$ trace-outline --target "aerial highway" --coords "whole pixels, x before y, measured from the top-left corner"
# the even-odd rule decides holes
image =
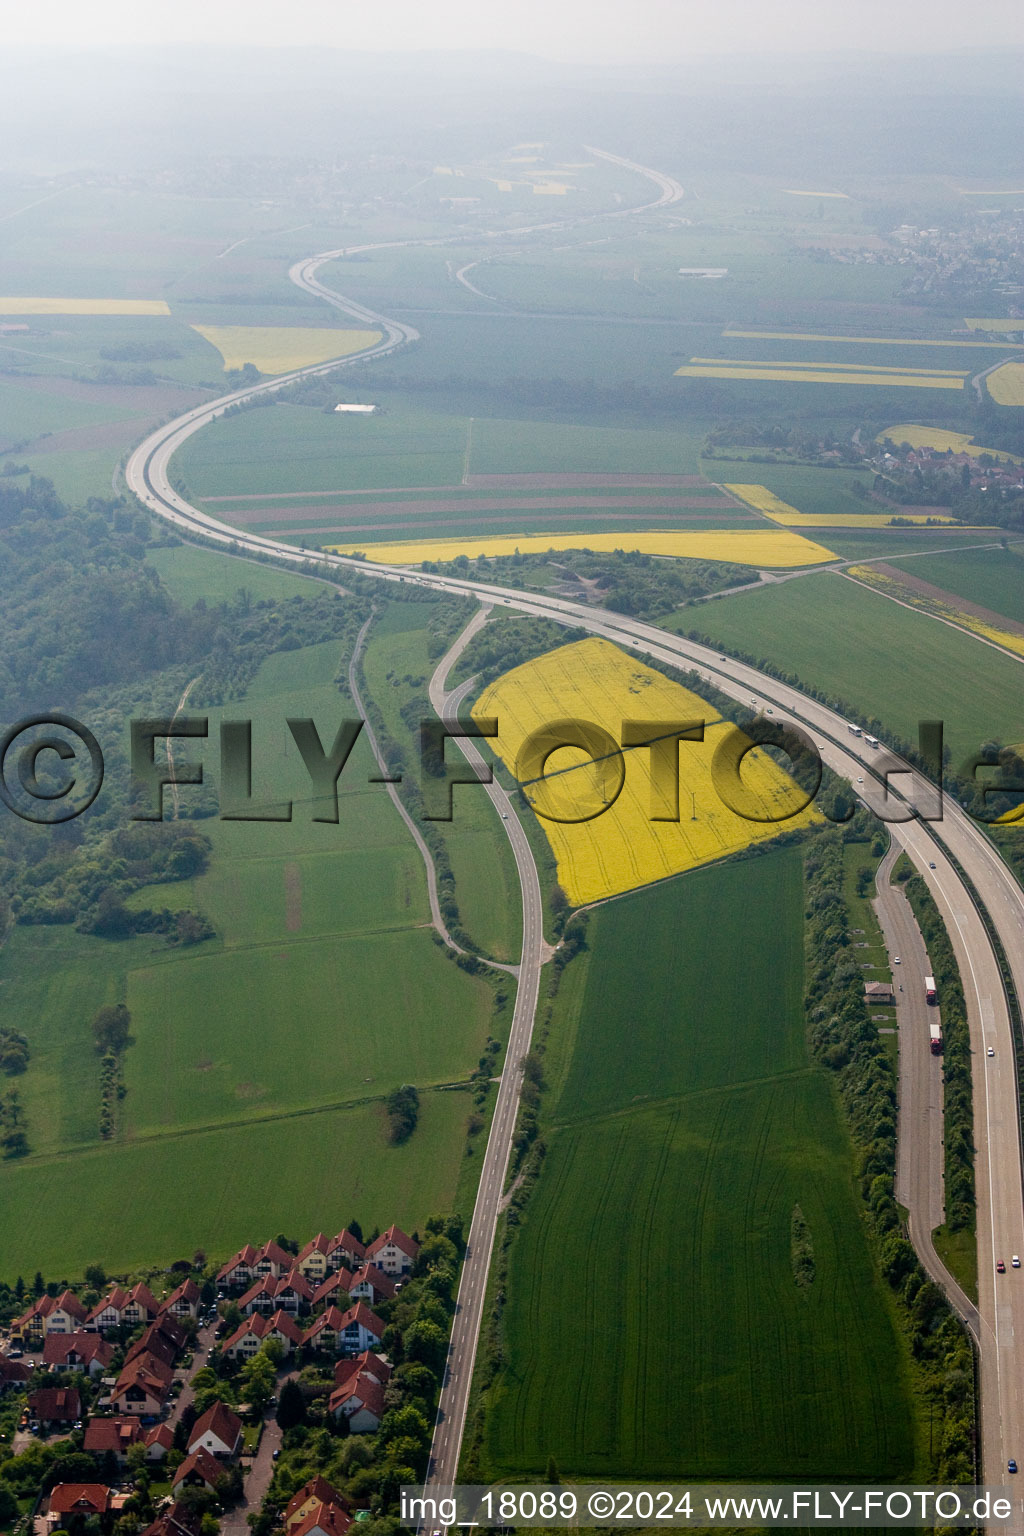
[[[744,705],[777,712],[811,731],[826,765],[856,786],[868,805],[885,812],[893,838],[925,878],[947,925],[962,973],[975,1059],[974,1085],[979,1264],[978,1330],[981,1355],[982,1463],[987,1481],[1001,1482],[1009,1457],[1024,1457],[1024,1271],[1009,1268],[1011,1254],[1024,1254],[1024,1214],[1019,1106],[1012,1025],[996,953],[960,869],[980,896],[1004,951],[1019,996],[1024,998],[1024,893],[984,833],[960,808],[947,799],[940,822],[924,821],[909,806],[918,790],[906,791],[908,765],[849,733],[846,721],[802,692],[700,644],[632,618],[560,598],[436,574],[412,573],[370,561],[309,552],[235,528],[192,507],[170,484],[171,456],[189,436],[233,404],[283,387],[297,378],[320,374],[390,352],[416,338],[416,332],[328,289],[316,275],[320,266],[343,252],[328,252],[295,264],[292,280],[366,325],[382,330],[382,341],[354,358],[309,367],[224,396],[156,429],[132,454],[125,467],[125,483],[144,505],[182,531],[231,553],[263,555],[308,575],[354,568],[385,583],[408,581],[581,628],[675,667],[693,671]],[[522,1055],[528,998],[521,972],[516,1012],[521,1026],[507,1057],[460,1292],[459,1357],[449,1361],[449,1381],[433,1449],[432,1479],[454,1481],[487,1271],[518,1099],[517,1050]],[[1024,1532],[1024,1504],[1018,1501],[1014,1530]],[[896,798],[886,792],[885,771],[895,773]],[[490,795],[497,805],[504,792],[496,784]],[[1005,1260],[1008,1272],[997,1275],[997,1261]],[[536,999],[529,1006],[530,1029]]]

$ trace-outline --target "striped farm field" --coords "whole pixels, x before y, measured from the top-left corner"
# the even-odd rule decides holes
[[[812,364],[800,368],[783,368],[773,365],[730,365],[723,360],[713,366],[685,365],[675,370],[675,377],[729,379],[751,381],[870,386],[880,386],[962,390],[967,374],[948,376],[930,373],[905,371],[883,372],[865,366],[858,370],[850,364],[849,371],[829,371],[827,365],[820,368]]]
[[[447,562],[465,555],[469,559],[523,553],[542,553],[551,550],[584,548],[600,552],[627,550],[668,557],[717,560],[763,568],[790,568],[820,564],[837,558],[831,551],[801,535],[780,530],[638,531],[625,530],[613,533],[553,533],[523,537],[483,535],[477,538],[431,539],[408,543],[382,543],[371,546],[374,561],[397,565],[417,565],[424,561]],[[341,554],[364,553],[363,546],[352,543],[328,547]]]
[[[906,443],[913,448],[929,447],[939,452],[963,453],[976,457],[986,454],[993,457],[1018,463],[1024,462],[1021,456],[1002,450],[988,448],[973,443],[969,434],[938,428],[913,424],[901,423],[888,428],[877,434],[875,441],[881,443],[887,439],[898,445]]]
[[[375,345],[381,338],[381,331],[361,329],[329,329],[310,327],[261,327],[192,325],[193,329],[221,353],[225,370],[240,368],[249,362],[266,374],[284,373],[293,369],[351,355]]]
[[[1024,407],[1024,363],[1016,362],[1009,362],[1002,365],[986,377],[985,384],[990,396],[997,404],[1014,407]]]
[[[753,484],[726,483],[725,489],[778,524],[797,527],[884,527],[892,524],[893,513],[838,514],[816,513],[805,514],[782,501],[764,486]],[[954,519],[922,513],[906,513],[901,510],[899,515],[904,522],[916,524],[951,524]]]
[[[730,808],[719,793],[720,771],[712,765],[716,750],[735,730],[710,704],[603,639],[591,638],[556,650],[511,671],[485,690],[473,709],[474,718],[496,717],[500,727],[493,746],[508,769],[522,782],[556,857],[559,880],[575,906],[595,901],[666,878],[819,819],[796,784],[768,756],[755,748],[743,759],[743,784],[750,796],[745,816]],[[690,810],[684,814],[654,792],[651,780],[651,750],[647,748],[626,751],[624,787],[615,799],[614,760],[594,761],[583,747],[559,747],[545,763],[523,748],[533,733],[558,721],[591,721],[618,743],[624,719],[659,721],[706,721],[703,741],[681,741],[678,747],[679,775]],[[590,813],[590,820],[552,820]],[[675,815],[676,820],[653,820],[653,815]]]
[[[626,898],[591,915],[587,952],[566,971],[545,1062],[553,1105],[540,1176],[510,1249],[498,1374],[486,1397],[484,1478],[542,1478],[550,1456],[565,1478],[649,1479],[900,1479],[913,1471],[916,1412],[905,1355],[866,1244],[849,1149],[826,1074],[808,1064],[802,1005],[802,885],[799,851],[785,848],[744,864],[719,866]],[[815,1281],[803,1290],[794,1283],[790,1246],[791,1217],[799,1204],[814,1244]]]
[[[889,596],[941,619],[1019,656],[1024,657],[1024,634],[1001,627],[978,615],[953,606],[936,595],[915,590],[908,575],[906,584],[895,576],[878,570],[869,565],[849,566],[844,574]]]
[[[74,298],[61,297],[0,297],[0,315],[57,315],[166,316],[172,313],[164,300]]]
[[[1005,351],[1014,349],[1012,343],[936,338],[925,339],[919,338],[840,335],[825,333],[802,333],[782,331],[727,329],[721,335],[730,338],[856,344],[887,345],[905,347],[993,348]]]
[[[806,370],[810,367],[831,371],[862,372],[889,374],[904,374],[908,370],[902,366],[867,364],[860,362],[845,362],[832,360],[812,364],[806,359],[799,360],[777,359],[727,359],[694,356],[689,360],[692,365],[725,366],[732,368],[752,368],[760,371],[769,368]],[[963,380],[964,370],[933,368],[913,369],[915,374],[924,374],[937,377],[953,377]]]
[[[969,329],[997,333],[1003,332],[1018,333],[1024,331],[1024,321],[1020,318],[965,318],[964,323]]]

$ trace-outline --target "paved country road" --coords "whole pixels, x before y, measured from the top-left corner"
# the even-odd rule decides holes
[[[698,675],[746,705],[783,711],[811,732],[827,765],[852,783],[864,778],[863,799],[874,808],[912,818],[889,825],[892,835],[925,878],[948,927],[963,979],[974,1055],[975,1141],[978,1148],[977,1167],[983,1469],[988,1482],[1002,1481],[1008,1458],[1024,1459],[1024,1269],[996,1276],[996,1260],[1024,1250],[1018,1089],[1011,1022],[993,944],[953,860],[957,861],[980,895],[1004,949],[1019,996],[1024,997],[1024,893],[981,829],[956,805],[947,801],[941,822],[922,822],[903,799],[886,797],[885,769],[911,772],[906,764],[849,733],[845,720],[815,700],[741,662],[627,616],[544,595],[333,556],[311,557],[291,544],[247,534],[194,508],[169,484],[168,465],[176,447],[233,403],[281,388],[295,378],[330,372],[355,360],[313,367],[234,393],[189,413],[151,434],[129,458],[124,475],[129,488],[153,513],[229,554],[263,553],[303,575],[354,569],[385,582],[410,582],[577,627]],[[292,279],[383,334],[382,341],[357,359],[387,353],[415,338],[417,333],[325,288],[316,277],[317,267],[341,253],[331,252],[296,265]],[[466,1353],[457,1361],[460,1403],[450,1400],[432,1462],[449,1475],[457,1463],[456,1427],[465,1409],[471,1361]],[[491,1127],[495,1168],[504,1142],[504,1167],[514,1122],[513,1105]],[[1024,1534],[1024,1504],[1018,1497],[1007,1529]],[[481,1296],[475,1292],[471,1300],[478,1325]],[[471,1233],[471,1249],[487,1232]],[[488,1202],[501,1195],[488,1185]]]

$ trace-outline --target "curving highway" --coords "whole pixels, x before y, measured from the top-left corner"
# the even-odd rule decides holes
[[[418,573],[336,555],[311,557],[293,545],[241,531],[192,507],[169,483],[170,458],[188,437],[236,403],[282,388],[297,378],[320,375],[390,352],[417,339],[416,332],[328,289],[316,276],[320,265],[347,253],[333,250],[297,263],[291,270],[292,281],[362,323],[382,330],[382,341],[356,357],[302,369],[201,406],[151,433],[131,455],[124,471],[128,487],[148,509],[185,532],[232,552],[270,556],[304,573],[355,568],[384,582],[411,582],[578,627],[700,676],[742,703],[780,712],[811,730],[827,766],[856,785],[867,803],[911,818],[890,823],[891,834],[925,878],[948,927],[963,977],[975,1062],[979,1275],[978,1328],[981,1350],[982,1460],[986,1480],[1000,1483],[1009,1457],[1024,1458],[1024,1270],[1011,1270],[1010,1255],[1024,1252],[1019,1102],[1012,1029],[996,954],[953,859],[980,893],[1008,960],[1018,994],[1024,998],[1024,893],[985,835],[958,806],[947,802],[941,823],[924,823],[903,801],[886,800],[881,753],[850,733],[844,719],[797,690],[704,646],[631,618],[562,599],[446,576]],[[464,1267],[443,1408],[433,1449],[432,1478],[437,1482],[454,1482],[492,1244],[518,1100],[518,1060],[528,1042],[537,997],[530,992],[524,912],[524,956],[516,1008],[518,1034],[509,1048]],[[509,816],[509,834],[516,849],[513,814],[501,786],[493,785],[490,798]],[[1024,1503],[1017,1499],[1010,1529],[1024,1534]],[[530,948],[537,951],[540,917],[538,884],[536,920],[530,919]],[[434,708],[451,713],[453,700],[438,693]],[[910,770],[885,753],[890,768]],[[530,874],[516,850],[521,879]],[[996,1274],[999,1259],[1006,1260],[1007,1274]],[[664,187],[657,206],[673,199]]]

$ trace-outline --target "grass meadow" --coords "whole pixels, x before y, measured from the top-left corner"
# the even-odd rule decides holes
[[[902,1350],[864,1237],[853,1185],[850,1150],[825,1073],[809,1065],[802,1032],[802,887],[799,851],[789,850],[697,873],[600,908],[590,923],[585,975],[567,987],[546,1059],[552,1105],[547,1158],[512,1248],[503,1319],[502,1367],[490,1395],[483,1447],[487,1477],[541,1477],[551,1456],[564,1476],[595,1478],[901,1478],[915,1466],[915,1423]],[[799,1203],[810,1228],[817,1274],[811,1287],[796,1287],[790,1255],[790,1216]]]
[[[327,741],[353,706],[333,681],[342,659],[340,644],[327,643],[269,657],[242,701],[208,711],[210,740],[186,755],[203,757],[215,784],[219,719],[253,718],[254,795],[294,798],[292,822],[198,822],[215,846],[208,872],[186,883],[148,887],[131,898],[135,906],[198,906],[215,924],[216,938],[180,951],[151,935],[116,944],[61,929],[15,929],[0,953],[5,1021],[25,1031],[33,1048],[29,1069],[19,1081],[32,1151],[30,1158],[0,1167],[0,1275],[11,1278],[21,1269],[69,1273],[80,1256],[116,1267],[131,1261],[161,1262],[197,1245],[216,1250],[265,1227],[322,1226],[347,1218],[358,1195],[371,1222],[416,1222],[453,1199],[464,1149],[466,1104],[462,1094],[432,1094],[431,1085],[468,1077],[494,1024],[492,987],[452,966],[431,939],[422,861],[382,787],[366,783],[375,766],[365,741],[358,741],[340,782],[340,825],[312,823],[306,774],[285,726],[286,716],[311,716]],[[89,1027],[98,1007],[118,999],[130,1005],[134,1042],[125,1055],[126,1089],[114,1144],[99,1144],[99,1072]],[[430,1113],[405,1149],[389,1149],[379,1100],[394,1087],[410,1080],[421,1088]],[[48,1213],[52,1231],[42,1240],[35,1209]],[[281,1215],[268,1216],[268,1187]]]

